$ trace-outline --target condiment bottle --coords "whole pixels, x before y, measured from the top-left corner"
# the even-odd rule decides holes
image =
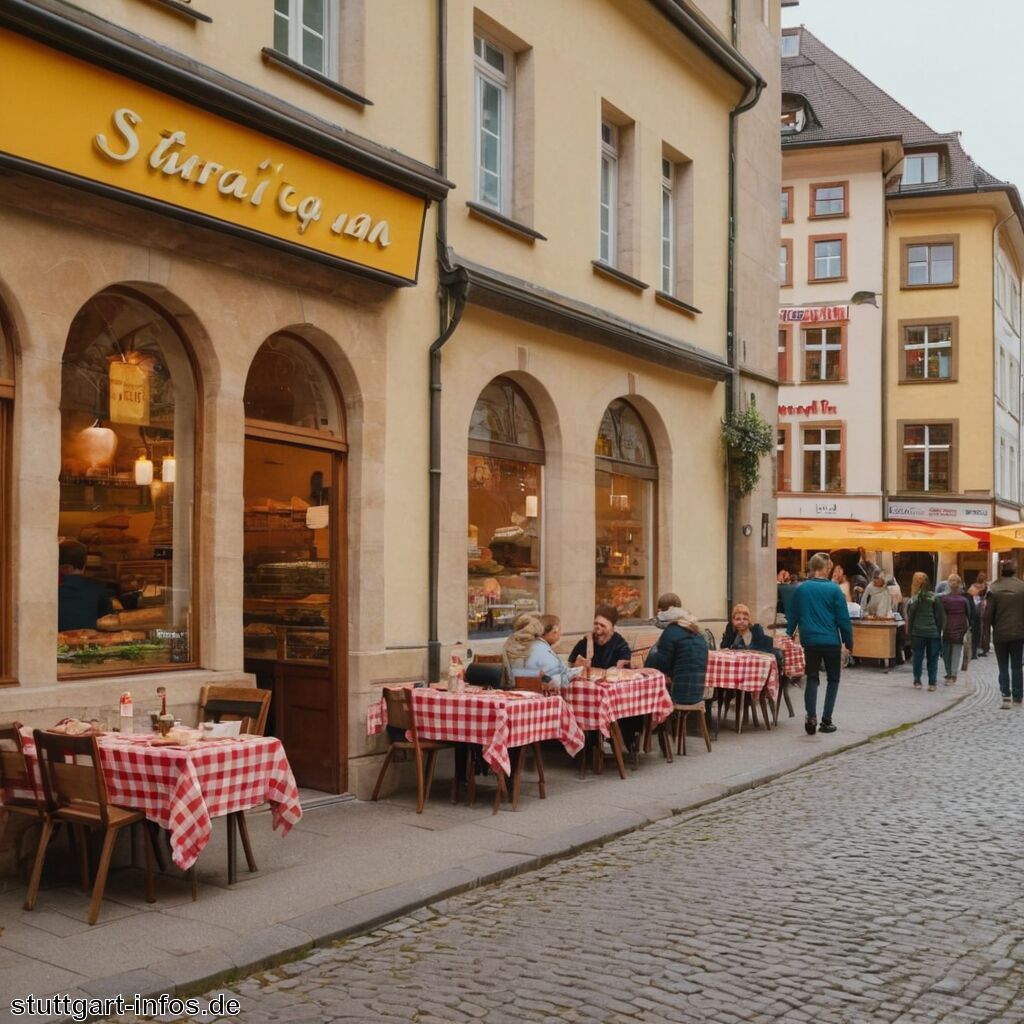
[[[451,654],[448,678],[448,688],[450,692],[461,692],[464,688],[464,668],[463,653],[464,649],[461,643],[457,643],[453,649]]]
[[[133,706],[132,697],[130,691],[124,691],[120,696],[119,706],[120,712],[120,732],[130,734],[134,732]]]

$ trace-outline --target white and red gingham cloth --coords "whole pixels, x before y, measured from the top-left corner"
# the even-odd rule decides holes
[[[273,827],[285,835],[302,817],[298,789],[281,742],[273,737],[243,736],[237,739],[205,740],[186,746],[150,746],[151,736],[107,735],[98,738],[109,801],[115,805],[141,811],[148,819],[169,830],[173,861],[185,871],[193,865],[211,837],[213,818],[270,802]],[[37,771],[34,742],[25,740],[25,753],[33,771]]]
[[[576,678],[568,689],[562,691],[580,727],[585,730],[598,730],[605,737],[610,737],[610,724],[622,718],[651,714],[655,726],[672,714],[673,706],[663,673],[653,669],[620,670],[620,678],[617,682],[599,681]]]
[[[776,699],[779,687],[779,676],[775,655],[764,652],[731,650],[709,651],[705,685],[754,693],[760,693],[765,687],[772,702]]]
[[[584,746],[584,734],[568,705],[557,695],[548,696],[529,692],[471,689],[456,694],[430,687],[412,688],[412,706],[420,738],[481,745],[483,756],[492,769],[508,775],[511,771],[509,749],[551,739],[558,739],[572,757]],[[367,728],[370,735],[380,732],[387,723],[386,705],[383,697],[368,708]]]
[[[783,674],[787,677],[796,679],[802,677],[806,672],[805,658],[803,647],[793,638],[786,636],[776,636],[774,640],[774,647],[782,652],[784,661]]]

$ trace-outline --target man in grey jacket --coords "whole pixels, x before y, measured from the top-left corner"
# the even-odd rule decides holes
[[[1024,703],[1024,669],[1021,664],[1024,653],[1024,581],[1016,577],[1014,563],[1007,561],[1000,563],[1000,578],[991,584],[985,608],[985,621],[991,628],[998,668],[998,676],[1003,709],[1021,708]]]

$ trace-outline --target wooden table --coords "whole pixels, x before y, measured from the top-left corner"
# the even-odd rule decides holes
[[[852,621],[853,644],[852,651],[853,656],[858,659],[865,658],[878,659],[884,661],[896,658],[896,636],[897,626],[895,620],[877,620],[863,619]]]

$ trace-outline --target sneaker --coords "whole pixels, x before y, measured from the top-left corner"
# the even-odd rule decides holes
[[[931,682],[928,686],[928,692],[932,692],[936,691],[936,684],[932,683]]]
[[[946,686],[950,686],[955,684],[957,680],[957,676],[950,676],[946,678]]]
[[[1024,701],[1013,700],[1012,705],[1013,709],[1019,709],[1024,705]]]
[[[805,720],[805,730],[808,735],[814,735],[818,729],[816,716],[808,715]]]
[[[913,683],[913,687],[918,689],[922,688],[922,684],[920,680],[915,680]]]
[[[1011,701],[1009,697],[1003,697],[1001,703],[1001,709],[1007,710],[1012,708]]]
[[[823,733],[832,733],[837,731],[837,727],[830,719],[822,718],[819,728],[819,731]]]

